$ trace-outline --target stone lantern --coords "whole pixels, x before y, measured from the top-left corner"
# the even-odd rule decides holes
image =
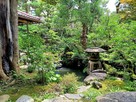
[[[84,51],[87,52],[89,55],[89,59],[87,73],[90,74],[93,70],[102,69],[103,70],[101,61],[100,60],[99,53],[101,52],[105,52],[105,50],[101,48],[97,47],[91,47],[93,48],[88,48]]]

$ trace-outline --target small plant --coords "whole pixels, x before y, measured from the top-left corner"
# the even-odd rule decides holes
[[[55,97],[55,94],[53,93],[46,93],[41,96],[38,95],[34,97],[35,102],[41,102],[45,99],[50,99]]]
[[[105,67],[109,75],[111,75],[116,76],[117,70],[118,69],[116,69],[110,65],[105,64]]]
[[[73,73],[65,75],[64,75],[60,83],[62,85],[64,93],[75,93],[77,89],[78,81],[78,77]]]
[[[102,95],[102,94],[99,90],[92,88],[91,88],[86,92],[84,94],[86,99],[91,100],[91,102],[95,102],[95,98],[98,96]]]
[[[46,80],[47,83],[52,82],[59,82],[61,80],[61,76],[58,74],[57,74],[53,71],[49,71],[49,72],[45,74]]]
[[[58,82],[56,83],[60,82],[61,78],[61,76],[60,75],[55,73],[56,72],[51,70],[51,71],[40,70],[39,72],[38,70],[38,73],[36,77],[37,84],[38,83],[43,84],[47,84],[51,82]]]
[[[39,62],[39,66],[37,67],[38,73],[36,78],[38,83],[45,84],[47,84],[51,82],[59,82],[61,80],[61,76],[55,73],[56,69],[55,68],[55,64],[54,64],[57,58],[56,59],[52,53],[44,53],[42,59],[42,60],[43,61]]]
[[[128,91],[136,91],[136,81],[126,81],[126,84],[124,85],[124,89]]]
[[[51,93],[46,93],[43,97],[44,99],[48,99],[56,97],[55,96],[55,94]]]
[[[46,86],[44,90],[48,93],[57,93],[55,92],[59,93],[62,93],[63,92],[62,85],[61,87],[60,83],[57,83],[54,82],[50,83]]]

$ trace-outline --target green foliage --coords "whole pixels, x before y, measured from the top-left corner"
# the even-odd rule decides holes
[[[114,77],[109,76],[107,80],[103,81],[103,85],[104,84],[108,85],[108,91],[111,91],[112,92],[124,90],[125,92],[125,90],[128,91],[135,91],[136,89],[135,79],[134,81],[131,81],[130,78],[132,76],[128,75],[127,75],[126,71],[124,74],[124,80],[119,80]]]
[[[125,90],[130,91],[136,91],[136,81],[126,81],[126,83],[124,87]]]
[[[120,87],[120,88],[124,86],[125,83],[121,80],[106,80],[102,83],[108,85],[107,87],[109,87],[109,88],[114,86],[119,87]]]
[[[56,58],[55,58],[54,54],[50,53],[44,53],[43,58],[44,56],[44,66],[42,63],[41,65],[38,69],[38,73],[36,79],[38,83],[49,84],[47,83],[54,82],[59,82],[61,78],[61,76],[55,73],[55,69],[56,71],[55,66],[55,62],[59,60]]]
[[[77,87],[78,83],[78,79],[76,75],[72,74],[67,74],[62,77],[55,73],[55,63],[60,62],[60,57],[62,54],[62,61],[68,64],[72,62],[75,64],[80,65],[87,64],[87,57],[82,49],[80,40],[83,27],[82,25],[85,24],[87,28],[88,47],[98,46],[99,47],[104,46],[108,46],[109,50],[105,53],[101,54],[102,59],[112,63],[116,63],[124,67],[121,71],[111,66],[106,65],[106,69],[108,72],[109,76],[106,80],[102,82],[103,84],[103,88],[98,90],[91,88],[85,95],[93,101],[96,96],[104,94],[110,92],[123,91],[121,90],[131,91],[135,91],[135,81],[131,82],[129,81],[135,78],[134,69],[136,65],[136,55],[135,51],[136,47],[135,45],[136,41],[136,21],[122,22],[117,14],[108,14],[108,12],[102,12],[102,9],[100,5],[101,1],[99,0],[92,0],[92,2],[88,2],[88,0],[62,0],[57,4],[56,0],[48,1],[38,0],[38,2],[34,1],[35,2],[29,2],[29,6],[35,9],[36,15],[42,16],[44,20],[43,24],[35,25],[29,25],[29,33],[26,32],[25,26],[19,27],[19,41],[20,49],[24,54],[20,59],[21,64],[28,63],[28,72],[36,71],[38,73],[36,77],[37,82],[44,84],[48,84],[46,88],[39,89],[45,92],[50,92],[44,97],[47,98],[54,95],[49,94],[52,93],[58,92],[63,93],[68,93],[68,92],[72,93],[76,92]],[[114,76],[123,78],[124,81],[120,80],[116,80]],[[14,78],[20,77],[15,73],[13,74]],[[73,61],[83,59],[77,63]],[[74,68],[78,67],[78,66],[74,66]]]
[[[36,75],[36,79],[38,83],[47,84],[51,82],[59,82],[61,80],[61,76],[57,74],[52,70],[50,71],[39,71],[37,77]]]
[[[56,83],[57,82],[52,82],[48,83],[46,87],[45,86],[44,91],[46,91],[48,93],[57,93],[61,94],[68,93],[75,93],[77,89],[77,87],[79,82],[78,81],[78,77],[73,73],[69,74],[64,75],[60,81]]]
[[[64,75],[62,79],[60,84],[62,85],[64,93],[75,93],[77,89],[78,81],[78,77],[73,73],[65,75]]]
[[[132,79],[136,80],[136,74],[132,74],[131,77]]]
[[[25,52],[25,54],[23,57],[24,58],[27,58],[25,59],[23,59],[24,60],[25,60],[26,63],[28,63],[28,70],[26,71],[31,72],[32,72],[36,69],[40,67],[43,62],[43,55],[45,46],[43,44],[43,40],[38,33],[38,31],[36,34],[36,29],[38,29],[38,27],[36,26],[31,26],[31,28],[29,32],[29,34],[25,32],[23,31],[25,31],[24,27],[20,27],[21,31],[20,29],[19,40],[20,50],[23,52]],[[22,62],[22,58],[21,58],[20,62],[21,60]],[[25,56],[27,56],[25,57],[24,56]]]
[[[28,65],[27,72],[31,73],[35,70],[35,66],[33,65],[29,66]]]
[[[50,99],[55,97],[55,94],[51,93],[47,93],[41,96],[38,95],[34,97],[34,99],[36,102],[40,102],[44,100],[45,99]]]
[[[122,80],[118,80],[114,78],[114,79],[110,77],[109,78],[103,81],[102,82],[102,88],[98,90],[98,89],[91,88],[86,92],[84,92],[85,97],[93,102],[96,102],[96,97],[99,96],[103,96],[101,95],[107,94],[113,92],[129,91],[135,91],[136,90],[135,86],[135,82],[131,82],[131,81],[126,82]]]
[[[98,96],[102,95],[102,93],[98,90],[91,88],[86,92],[84,94],[87,99],[93,101],[91,102],[95,102],[95,98]]]
[[[110,49],[107,54],[103,55],[103,58],[109,61],[109,62],[113,62],[117,63],[121,65],[125,68],[129,68],[134,69],[135,64],[136,62],[135,57],[136,59],[135,50],[136,48],[134,38],[136,37],[134,33],[135,31],[136,25],[135,27],[136,22],[134,21],[132,21],[128,23],[120,22],[120,19],[118,15],[114,14],[109,14],[111,15],[104,15],[99,19],[101,19],[100,23],[96,24],[94,24],[93,29],[93,33],[91,33],[88,35],[88,39],[90,42],[88,43],[90,47],[91,46],[108,46]]]
[[[111,75],[116,75],[117,71],[118,70],[110,65],[105,64],[105,68],[108,74]]]
[[[62,56],[61,54],[62,64],[66,67],[67,67],[79,70],[83,70],[85,67],[87,63],[87,59],[86,55],[81,46],[75,43],[68,43],[70,44],[66,46],[64,50]]]
[[[72,36],[70,35],[74,35],[72,37],[76,36],[75,37],[75,38],[79,43],[80,45],[82,44],[83,46],[81,47],[85,47],[86,45],[86,38],[85,38],[88,33],[88,32],[92,30],[93,23],[98,21],[100,14],[101,16],[100,11],[101,11],[100,6],[100,0],[96,0],[91,2],[88,2],[88,0],[79,1],[77,0],[67,0],[69,1],[60,0],[60,4],[58,6],[58,12],[56,17],[54,18],[54,22],[59,29],[64,31],[65,30],[66,30],[66,34],[65,35],[68,33],[68,35],[69,35],[67,39],[68,39],[73,43],[73,39],[69,39]],[[70,34],[68,31],[70,31],[71,28],[71,30]],[[74,41],[75,43],[76,41],[74,39]],[[70,28],[70,29],[68,29],[66,28]],[[79,41],[80,38],[80,43]],[[65,37],[67,36],[63,36]],[[72,33],[73,32],[75,33]],[[77,37],[79,38],[76,38]]]
[[[109,76],[109,78],[107,76],[108,80],[110,78],[113,79],[111,78],[115,79],[117,79],[115,77],[121,78],[126,81],[131,80],[133,80],[135,78],[135,74],[132,73],[134,72],[130,69],[120,70],[110,66],[110,65],[105,64],[106,69]],[[113,77],[111,77],[111,76],[112,76]]]
[[[76,0],[69,0],[64,2],[63,0],[60,0],[59,11],[59,18],[58,20],[62,25],[63,28],[65,26],[72,21],[73,22],[78,22],[85,23],[87,25],[93,26],[92,25],[96,16],[97,18],[100,14],[100,6],[99,8],[100,1],[98,0],[92,2],[88,2],[87,0],[80,1]]]
[[[63,48],[64,44],[61,38],[58,34],[58,33],[52,30],[50,30],[46,32],[45,37],[47,34],[48,40],[46,43],[49,53],[50,52],[56,53],[62,51],[62,46]]]
[[[48,93],[57,93],[62,94],[63,93],[63,89],[61,85],[62,84],[56,83],[52,82],[54,83],[50,83],[43,89]]]
[[[54,82],[58,82],[60,80],[60,76],[56,74],[55,73],[55,67],[54,63],[60,60],[58,59],[57,55],[50,53],[45,53],[49,50],[47,49],[51,49],[52,48],[47,48],[45,51],[45,47],[43,38],[41,36],[41,31],[37,30],[39,29],[39,27],[34,25],[35,26],[31,25],[31,30],[30,28],[29,34],[26,33],[22,30],[25,30],[24,27],[20,27],[21,31],[20,29],[19,40],[20,48],[24,53],[25,51],[25,53],[27,57],[24,58],[27,58],[26,61],[28,63],[28,67],[27,71],[29,72],[33,72],[34,70],[38,71],[38,73],[36,79],[38,82],[43,84],[45,83]],[[50,39],[56,40],[57,38],[56,39],[56,34],[55,32],[50,30],[49,33],[50,31],[50,37],[53,37]]]

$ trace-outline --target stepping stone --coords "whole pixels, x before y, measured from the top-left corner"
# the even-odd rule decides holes
[[[86,86],[80,86],[77,91],[77,93],[81,93],[86,91],[92,86],[90,85]]]
[[[31,97],[26,95],[22,95],[21,97],[16,100],[16,102],[34,102],[34,99]]]
[[[81,94],[64,94],[65,97],[69,99],[78,100],[79,100],[84,96]]]
[[[50,99],[46,99],[41,102],[73,102],[73,101],[68,99],[64,97],[55,97],[57,98]]]
[[[9,100],[10,96],[5,94],[6,95],[1,95],[0,98],[0,102],[7,102]]]

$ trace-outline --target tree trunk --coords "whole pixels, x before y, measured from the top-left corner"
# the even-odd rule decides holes
[[[7,79],[8,77],[9,72],[12,70],[13,70],[17,71],[18,69],[18,40],[17,42],[18,38],[18,24],[17,7],[17,0],[0,0],[0,50],[1,48],[0,53],[1,57],[0,58],[0,78],[3,79]]]
[[[87,38],[88,28],[86,24],[84,22],[82,25],[82,29],[81,42],[83,49],[86,49],[87,45]]]
[[[2,78],[6,80],[7,79],[8,79],[7,75],[4,73],[2,63],[2,58],[1,56],[0,59],[0,80]],[[1,47],[2,43],[1,42],[2,41],[1,37],[2,38],[0,33],[0,57],[1,55],[2,57],[2,45]]]
[[[14,51],[13,55],[13,59],[12,63],[13,69],[14,70],[18,73],[19,69],[18,58],[19,60],[19,54],[18,39],[18,20],[17,5],[17,0],[10,0],[11,4],[10,2],[11,9],[12,7],[11,12],[11,23],[12,27],[13,39],[13,49],[14,47],[13,53]]]

